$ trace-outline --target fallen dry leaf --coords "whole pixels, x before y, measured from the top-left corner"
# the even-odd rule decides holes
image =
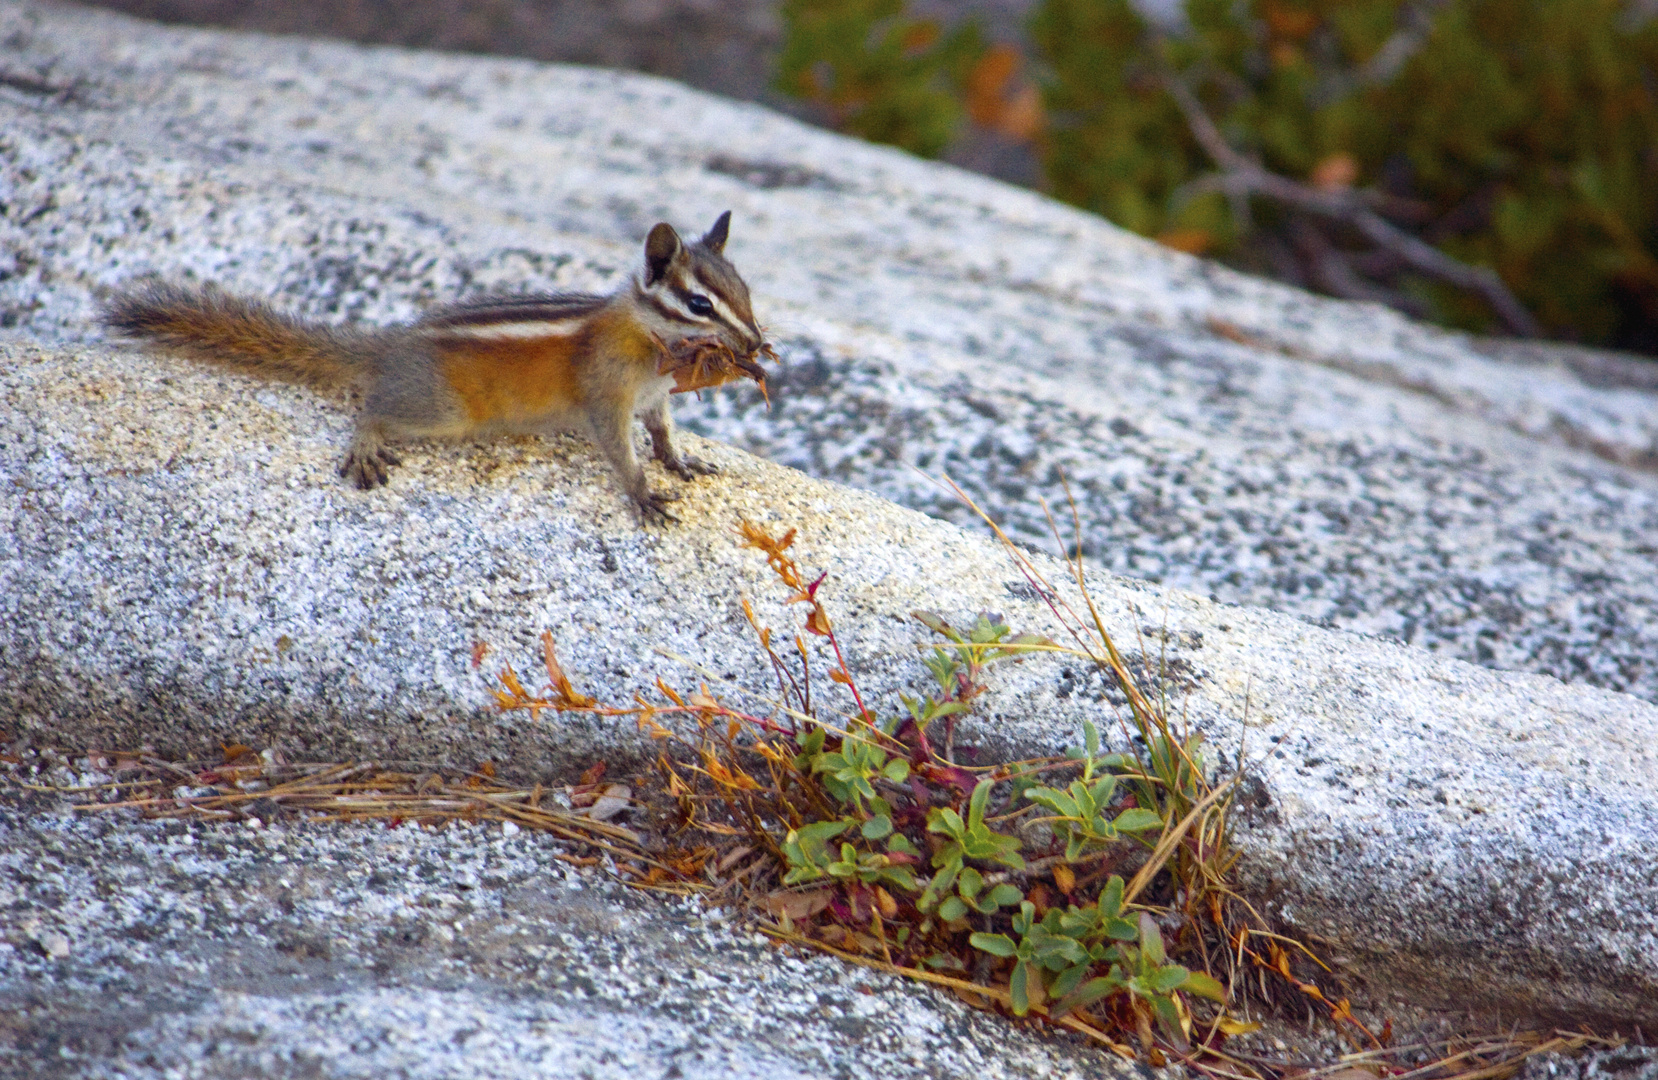
[[[608,785],[585,814],[590,820],[603,821],[615,816],[627,808],[631,802],[631,789],[626,785],[615,783]]]
[[[833,889],[818,889],[804,892],[778,891],[768,894],[762,901],[763,909],[775,918],[787,917],[795,922],[811,918],[828,907],[833,895]]]

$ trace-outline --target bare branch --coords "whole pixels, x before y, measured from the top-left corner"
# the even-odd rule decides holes
[[[1231,146],[1193,93],[1173,72],[1164,72],[1163,84],[1180,108],[1196,141],[1223,171],[1215,184],[1227,192],[1260,195],[1308,213],[1349,225],[1379,247],[1386,249],[1412,269],[1481,296],[1512,334],[1527,338],[1541,336],[1541,327],[1493,270],[1460,262],[1383,219],[1351,191],[1324,191],[1272,173]]]
[[[1308,275],[1319,287],[1333,295],[1346,299],[1381,303],[1417,317],[1424,317],[1428,312],[1421,302],[1367,279],[1358,272],[1351,255],[1332,244],[1321,231],[1304,217],[1298,216],[1290,224],[1291,240],[1307,267]],[[1391,260],[1397,265],[1396,257]]]
[[[1434,18],[1448,0],[1424,0],[1408,7],[1401,14],[1401,25],[1365,64],[1357,72],[1357,83],[1362,86],[1378,85],[1390,81],[1427,42],[1432,32]]]

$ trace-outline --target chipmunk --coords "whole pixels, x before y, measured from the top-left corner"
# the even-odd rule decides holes
[[[763,384],[764,372],[752,360],[768,348],[752,313],[748,287],[724,254],[731,216],[727,210],[701,239],[686,245],[667,222],[654,225],[645,242],[643,271],[609,296],[573,293],[476,301],[433,311],[412,325],[371,331],[300,322],[256,300],[235,297],[218,290],[155,285],[118,295],[107,304],[103,322],[110,329],[230,370],[330,391],[353,385],[363,393],[363,405],[340,474],[366,490],[387,483],[387,468],[400,462],[386,442],[407,437],[461,438],[502,433],[582,432],[604,452],[646,523],[674,520],[663,505],[679,496],[652,492],[634,450],[632,419],[641,415],[658,461],[684,481],[719,470],[675,449],[668,399],[677,384],[663,357],[675,346],[711,346],[732,358],[722,375],[677,388],[695,389],[747,374]]]

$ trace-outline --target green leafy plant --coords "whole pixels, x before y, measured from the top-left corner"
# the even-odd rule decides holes
[[[1189,1033],[1189,1016],[1174,993],[1182,990],[1225,1003],[1226,991],[1213,977],[1169,961],[1158,929],[1150,914],[1142,911],[1136,921],[1123,917],[1124,881],[1113,874],[1095,905],[1051,909],[1038,920],[1034,904],[1025,900],[1010,925],[1014,935],[976,932],[969,937],[973,948],[1015,962],[1008,981],[1014,1013],[1024,1015],[1033,1006],[1054,999],[1050,1014],[1060,1016],[1088,1006],[1112,994],[1126,992],[1149,1004],[1173,1043],[1184,1047]],[[1089,974],[1104,966],[1106,973],[1089,978]]]
[[[1031,22],[1031,45],[1042,61],[1049,126],[1043,145],[1046,173],[1055,193],[1137,231],[1350,297],[1379,300],[1456,325],[1558,334],[1607,343],[1658,348],[1658,163],[1646,149],[1658,142],[1658,22],[1634,23],[1621,0],[1258,0],[1186,0],[1181,33],[1150,26],[1126,0],[1043,0]],[[1434,245],[1445,258],[1420,260],[1411,238]],[[1184,87],[1193,99],[1184,105],[1172,90]]]
[[[1169,1052],[1212,1056],[1228,1034],[1250,1029],[1225,1009],[1239,962],[1254,964],[1264,977],[1292,979],[1305,995],[1323,994],[1274,936],[1258,949],[1249,936],[1265,929],[1227,890],[1226,788],[1206,779],[1197,736],[1176,732],[1160,705],[1140,691],[1087,598],[1095,637],[1056,599],[1054,606],[1073,643],[1017,634],[1000,618],[983,613],[960,628],[935,613],[916,614],[941,640],[922,656],[928,689],[885,716],[859,689],[823,600],[825,577],[806,574],[792,557],[793,531],[779,537],[745,522],[742,542],[763,553],[793,602],[807,608],[789,660],[773,649],[774,634],[745,602],[745,611],[778,677],[778,695],[764,715],[734,707],[705,689],[687,695],[659,682],[660,699],[625,709],[600,707],[555,676],[550,699],[532,698],[514,681],[502,705],[634,716],[646,733],[679,751],[658,757],[659,786],[677,803],[676,832],[712,838],[717,844],[700,866],[747,866],[733,875],[773,936],[971,992],[1020,1015],[1035,1014],[1126,1053],[1125,1038],[1137,1041],[1152,1062]],[[993,665],[1052,651],[1098,664],[1116,678],[1129,703],[1126,728],[1139,734],[1121,750],[1107,751],[1096,723],[1084,721],[1082,745],[1062,755],[969,769],[956,762],[949,737],[937,743],[937,728],[967,714]],[[845,692],[847,709],[826,715],[824,695],[813,690],[813,638],[828,649],[828,680]],[[1027,556],[1015,550],[1015,560],[1043,596],[1056,597]],[[1344,999],[1331,1010],[1350,1018]]]
[[[1027,797],[1052,811],[1055,816],[1049,820],[1057,824],[1066,838],[1066,858],[1073,861],[1079,858],[1091,847],[1098,848],[1122,839],[1125,835],[1164,827],[1164,820],[1157,812],[1137,806],[1121,810],[1114,818],[1110,816],[1110,808],[1117,789],[1117,777],[1108,773],[1090,784],[1084,780],[1073,780],[1065,791],[1044,786],[1026,791]]]
[[[857,823],[849,819],[814,822],[789,831],[782,844],[782,850],[789,869],[783,879],[785,885],[793,885],[810,882],[829,876],[829,867],[833,857],[829,848],[829,842]]]
[[[856,721],[834,751],[823,750],[826,732],[819,728],[801,735],[802,752],[800,761],[812,774],[820,776],[829,793],[838,801],[849,804],[858,812],[863,812],[866,800],[885,806],[877,797],[874,783],[881,779],[893,784],[900,784],[909,777],[910,765],[906,758],[893,756],[879,744],[876,737],[881,734],[865,721]],[[884,814],[891,810],[877,810]]]
[[[967,21],[948,31],[934,20],[907,18],[903,0],[785,0],[781,10],[786,37],[778,62],[776,85],[782,92],[808,100],[824,110],[832,126],[874,141],[892,144],[925,156],[940,155],[956,135],[966,114],[961,100],[963,81],[985,46],[976,24]]]
[[[934,855],[931,862],[937,871],[917,905],[923,911],[932,910],[937,904],[941,918],[948,922],[960,919],[969,909],[988,913],[1005,904],[1018,902],[1022,896],[1017,889],[998,885],[982,895],[983,877],[968,865],[969,860],[985,861],[1016,869],[1024,867],[1019,838],[998,833],[986,825],[985,814],[994,782],[982,779],[974,788],[968,803],[966,819],[950,807],[934,808],[927,815],[927,831],[949,838]],[[946,896],[954,885],[958,895]]]
[[[703,686],[688,695],[662,681],[628,707],[605,706],[578,691],[557,661],[551,634],[541,635],[546,686],[533,692],[506,666],[494,692],[501,709],[632,719],[663,747],[653,774],[636,783],[653,838],[587,815],[617,794],[596,762],[553,809],[542,787],[505,787],[489,762],[465,776],[399,773],[361,762],[288,765],[276,753],[228,743],[222,761],[171,764],[143,752],[82,761],[63,796],[95,802],[82,807],[197,820],[301,811],[317,820],[375,819],[386,824],[491,820],[544,831],[603,855],[610,870],[635,885],[748,908],[772,937],[943,986],[1018,1015],[1035,1015],[1126,1056],[1137,1041],[1146,1061],[1163,1065],[1172,1051],[1198,1072],[1231,1079],[1283,1080],[1291,1065],[1227,1052],[1225,1039],[1257,1027],[1234,1011],[1251,988],[1288,987],[1370,1042],[1371,1049],[1341,1059],[1427,1080],[1478,1080],[1508,1073],[1529,1055],[1619,1044],[1589,1036],[1525,1033],[1388,1048],[1355,1019],[1346,999],[1326,997],[1312,953],[1269,928],[1228,883],[1227,785],[1207,779],[1199,739],[1172,726],[1165,703],[1144,693],[1114,645],[1075,562],[1079,616],[1022,548],[1006,547],[1073,642],[1014,637],[998,617],[982,616],[962,635],[935,616],[925,618],[958,664],[928,663],[942,701],[970,702],[981,693],[984,665],[1047,650],[1090,661],[1115,677],[1127,703],[1124,750],[1107,753],[1095,723],[1083,721],[1083,744],[1067,753],[969,770],[931,746],[916,715],[879,717],[857,687],[820,594],[827,577],[807,578],[789,552],[795,533],[775,537],[745,522],[743,543],[762,552],[806,617],[794,642],[800,664],[785,664],[748,603],[743,606],[779,679],[779,697],[755,711],[734,707]],[[812,693],[813,639],[828,647],[828,678],[844,689],[852,708],[828,712]],[[65,767],[50,751],[29,747],[29,789],[40,791],[38,769]],[[114,769],[116,782],[83,787],[82,772]],[[1409,1055],[1428,1047],[1445,1055],[1430,1066]],[[918,872],[930,857],[935,874],[924,886]]]
[[[1658,353],[1658,121],[1658,20],[1619,0],[1184,0],[1176,28],[1149,24],[1130,0],[1041,0],[1031,12],[1026,43],[1042,98],[1022,132],[1054,195],[1149,237],[1339,296],[1384,302],[1412,314],[1464,328],[1561,337]],[[831,126],[929,156],[942,154],[963,129],[963,112],[984,113],[982,77],[1018,66],[1012,45],[987,46],[970,23],[950,31],[908,14],[904,0],[789,0],[777,86],[817,104]]]

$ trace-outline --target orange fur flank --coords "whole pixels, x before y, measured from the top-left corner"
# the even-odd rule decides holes
[[[438,350],[443,377],[458,397],[469,422],[474,425],[529,423],[540,417],[569,412],[582,406],[584,395],[575,369],[580,343],[575,336],[565,335],[523,340],[494,339],[446,341]]]

